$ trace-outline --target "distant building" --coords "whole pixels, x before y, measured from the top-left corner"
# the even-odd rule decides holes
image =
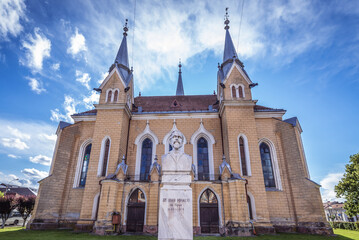
[[[336,201],[332,202],[328,201],[329,202],[323,203],[323,205],[327,221],[335,221],[354,222],[359,221],[359,216],[350,217],[346,215],[346,211],[344,208],[344,203],[341,203]]]
[[[325,217],[318,185],[310,179],[301,137],[302,129],[297,118],[282,119],[286,110],[260,106],[252,97],[251,89],[257,85],[251,80],[237,54],[229,32],[229,18],[225,22],[225,38],[222,64],[218,66],[217,81],[217,93],[205,95],[186,95],[182,79],[181,63],[175,96],[134,96],[134,73],[129,66],[127,46],[127,24],[124,28],[123,39],[114,62],[110,68],[109,73],[97,90],[101,93],[99,101],[93,110],[72,115],[75,124],[60,122],[57,132],[57,141],[49,176],[40,181],[39,192],[34,211],[31,229],[58,227],[65,222],[77,229],[92,230],[100,235],[114,228],[110,219],[113,212],[120,213],[119,227],[125,232],[140,232],[156,234],[158,229],[159,190],[161,186],[161,156],[170,151],[169,136],[174,129],[181,131],[185,137],[182,151],[193,157],[193,229],[196,234],[216,233],[241,235],[242,231],[250,231],[253,223],[257,233],[291,232],[301,232],[318,234],[333,233]]]
[[[0,186],[0,192],[6,193],[6,195],[23,196],[36,196],[36,189],[14,185],[8,185],[4,183],[1,183]]]

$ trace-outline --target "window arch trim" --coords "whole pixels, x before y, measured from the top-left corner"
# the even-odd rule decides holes
[[[253,220],[256,220],[257,218],[256,212],[255,201],[253,194],[251,192],[247,191],[247,194],[250,200],[251,205],[252,213]],[[249,212],[249,209],[248,210]]]
[[[275,146],[272,141],[267,138],[263,138],[259,140],[258,145],[259,151],[261,143],[266,143],[268,146],[270,150],[272,165],[274,176],[276,187],[276,189],[281,190],[282,190],[282,184],[280,175],[279,166],[276,150]]]
[[[198,226],[200,226],[200,200],[203,193],[207,190],[208,190],[212,191],[215,195],[217,199],[218,208],[219,216],[219,227],[221,228],[223,226],[222,211],[222,200],[213,188],[207,186],[206,188],[205,186],[199,194],[197,200],[197,210],[198,222]]]
[[[79,188],[81,174],[81,170],[83,166],[83,162],[84,154],[86,149],[89,144],[92,144],[92,139],[87,139],[81,144],[78,156],[77,165],[74,180],[73,188]],[[90,155],[91,157],[91,152]]]
[[[202,137],[207,140],[208,146],[208,152],[209,168],[210,180],[214,180],[214,169],[213,150],[213,146],[215,143],[215,139],[211,133],[207,130],[205,128],[202,122],[201,123],[199,128],[192,136],[190,142],[193,146],[193,164],[195,165],[195,169],[196,173],[195,180],[198,180],[198,163],[197,144],[198,140]]]
[[[135,143],[137,146],[136,157],[135,176],[135,180],[139,180],[140,178],[141,159],[142,151],[142,144],[145,139],[148,138],[152,141],[153,145],[152,146],[152,153],[151,164],[152,162],[153,164],[156,153],[156,146],[157,146],[159,142],[157,137],[151,130],[149,126],[149,125],[148,121],[147,124],[143,132],[139,134],[136,138]]]
[[[103,167],[104,161],[103,163],[104,159],[106,145],[106,141],[108,140],[110,141],[108,154],[106,167],[106,171],[105,176],[106,176],[108,172],[108,168],[110,156],[111,146],[112,142],[110,137],[109,136],[105,136],[102,141],[101,146],[99,161],[98,168],[97,176],[100,177],[102,176]]]
[[[92,212],[91,219],[96,220],[97,220],[98,216],[99,205],[100,197],[100,192],[99,192],[96,194],[95,195],[93,199],[93,203]]]
[[[242,164],[240,150],[240,140],[241,136],[243,138],[245,154],[245,157],[247,169],[247,176],[252,176],[251,172],[250,157],[249,151],[248,140],[245,134],[240,133],[242,134],[239,134],[237,138],[237,142],[239,158],[240,168],[241,174],[243,177]]]
[[[244,99],[245,97],[245,90],[244,90],[245,88],[243,84],[232,84],[230,85],[231,95],[232,99]],[[232,87],[235,87],[236,96],[233,96]],[[239,87],[241,87],[242,91],[241,90],[242,94],[243,97],[240,97],[239,91]]]

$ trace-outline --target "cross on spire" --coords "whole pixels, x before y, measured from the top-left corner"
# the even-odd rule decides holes
[[[227,25],[223,28],[225,29],[226,29],[226,30],[230,28],[229,25],[230,22],[228,18],[229,18],[228,9],[230,8],[226,7],[225,19],[224,24]]]

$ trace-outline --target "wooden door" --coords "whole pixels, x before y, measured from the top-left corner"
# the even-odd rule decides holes
[[[219,231],[219,220],[218,203],[217,199],[215,195],[211,190],[207,189],[208,190],[204,191],[200,199],[200,221],[201,233],[218,233]]]
[[[127,212],[126,231],[129,232],[143,232],[144,221],[145,213],[145,199],[144,195],[142,191],[138,189],[136,189],[131,195],[128,202],[127,208]]]

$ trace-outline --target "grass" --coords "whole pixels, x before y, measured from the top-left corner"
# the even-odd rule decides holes
[[[71,240],[69,239],[79,240],[83,239],[90,240],[98,239],[99,240],[115,239],[122,240],[137,240],[152,239],[154,240],[158,238],[152,236],[134,235],[129,236],[125,235],[113,236],[99,236],[86,233],[74,233],[70,231],[63,230],[51,231],[36,231],[26,230],[21,227],[7,227],[4,229],[0,229],[0,239],[3,240]],[[340,240],[359,239],[359,231],[354,231],[337,229],[333,232],[338,236],[319,236],[315,235],[293,234],[262,235],[255,237],[230,237],[222,238],[224,237],[211,236],[195,237],[194,240],[225,240],[268,240],[288,240],[286,239],[295,240]]]

